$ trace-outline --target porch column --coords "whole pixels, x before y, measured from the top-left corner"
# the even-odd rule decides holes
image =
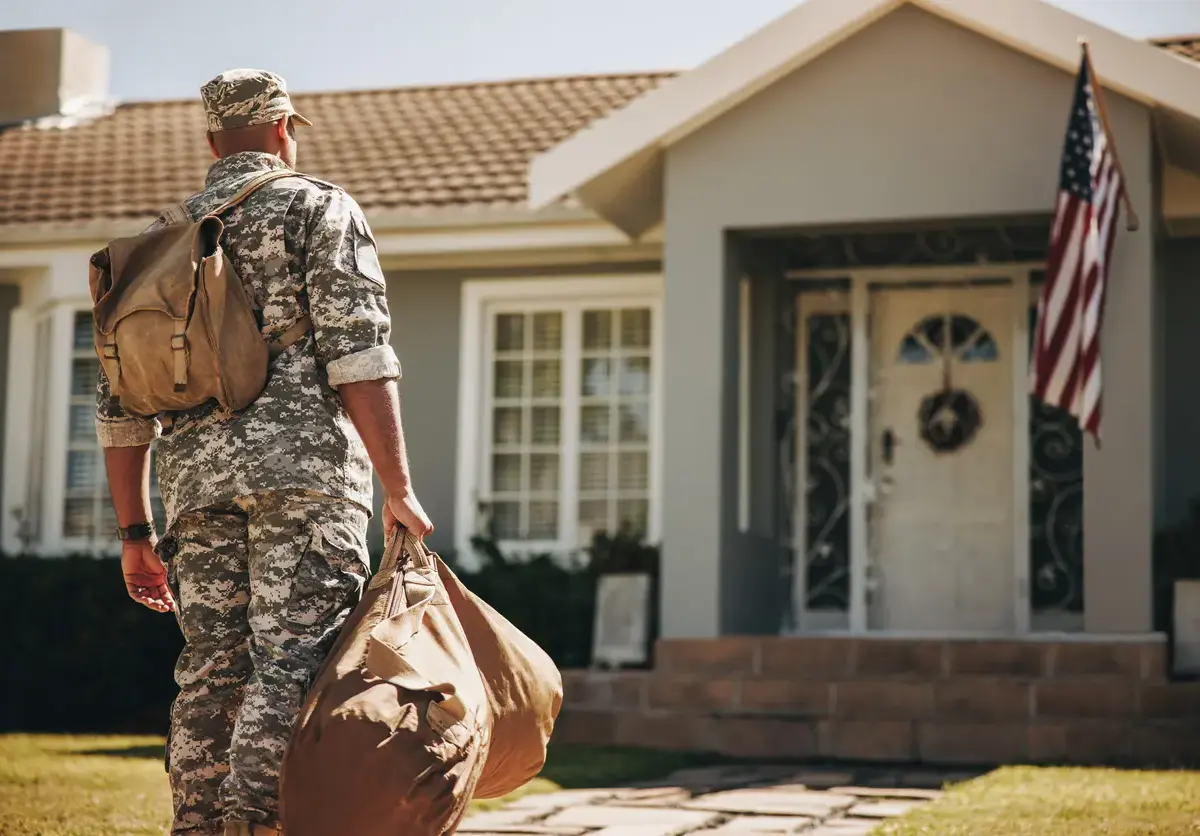
[[[23,552],[20,528],[24,517],[30,511],[27,507],[29,481],[30,443],[33,421],[32,403],[34,387],[34,319],[28,308],[19,305],[10,311],[5,345],[0,346],[0,356],[5,367],[4,402],[2,406],[4,431],[3,478],[0,501],[0,552],[11,555]]]
[[[752,436],[750,465],[751,531],[738,531],[739,282],[747,267],[740,263],[737,248],[721,227],[686,210],[673,214],[669,208],[664,260],[664,450],[661,624],[662,636],[705,638],[728,634],[773,633],[779,629],[779,550],[774,536],[763,536],[771,518],[766,494],[757,487],[774,475],[773,467],[763,467],[760,446],[775,443],[768,424],[762,433],[772,400],[752,395],[749,426]],[[750,360],[752,382],[769,386],[774,332],[761,326],[762,317],[752,317],[750,340],[755,349]],[[753,297],[758,311],[772,288],[763,286]]]
[[[727,275],[722,231],[681,224],[677,229],[668,213],[668,232],[664,249],[664,396],[661,619],[661,636],[706,638],[720,635],[720,563],[722,538],[727,518],[736,513],[736,406],[737,376],[736,347],[737,283]]]
[[[1122,146],[1122,160],[1142,229],[1127,233],[1122,216],[1115,245],[1101,345],[1104,377],[1102,443],[1099,449],[1085,438],[1084,460],[1084,629],[1090,633],[1138,633],[1152,630],[1152,548],[1158,497],[1158,436],[1161,430],[1157,366],[1159,337],[1155,258],[1155,208],[1149,184],[1153,182],[1153,165],[1148,145],[1140,155],[1137,143]],[[1136,135],[1133,124],[1116,126],[1118,136]],[[1132,123],[1142,115],[1115,110]]]

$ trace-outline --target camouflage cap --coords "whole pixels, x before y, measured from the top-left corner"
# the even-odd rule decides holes
[[[201,88],[201,95],[205,109],[209,131],[214,132],[274,122],[285,116],[291,116],[298,124],[309,125],[313,124],[296,111],[287,92],[285,80],[274,73],[252,69],[232,69],[222,73]]]

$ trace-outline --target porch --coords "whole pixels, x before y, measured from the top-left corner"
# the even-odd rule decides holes
[[[1147,635],[1152,631],[1153,529],[1171,504],[1160,480],[1175,469],[1159,458],[1165,437],[1158,385],[1167,362],[1159,347],[1177,339],[1156,326],[1158,295],[1175,291],[1172,253],[1134,265],[1132,248],[1118,248],[1109,324],[1105,332],[1106,444],[1085,444],[1073,418],[1028,396],[1029,348],[1049,236],[1049,217],[1036,217],[810,230],[727,231],[717,331],[696,329],[694,283],[685,302],[673,297],[671,243],[668,238],[666,315],[666,425],[674,427],[686,407],[719,392],[719,457],[697,458],[684,430],[666,434],[662,636],[678,638],[741,634],[910,636],[965,639],[1073,633]],[[704,340],[704,353],[720,358],[717,385],[670,372],[695,361]],[[700,543],[695,513],[702,492],[717,501],[714,537]],[[1171,492],[1193,490],[1195,480],[1178,475]],[[702,590],[716,599],[711,609],[696,605]],[[684,522],[684,495],[692,506]]]

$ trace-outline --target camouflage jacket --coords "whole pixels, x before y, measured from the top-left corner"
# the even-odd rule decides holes
[[[269,339],[279,335],[307,312],[313,323],[313,333],[291,346],[273,362],[266,388],[255,402],[239,413],[224,412],[215,403],[159,419],[142,419],[126,414],[112,395],[103,370],[98,383],[97,434],[102,447],[135,446],[156,440],[156,471],[169,527],[181,513],[265,491],[298,489],[350,500],[372,509],[371,469],[367,453],[335,390],[340,384],[400,377],[400,364],[389,343],[390,325],[384,279],[371,233],[360,208],[344,190],[298,178],[281,178],[260,189],[237,208],[225,214],[222,246],[262,314],[262,334]],[[246,151],[220,160],[210,168],[204,190],[187,201],[188,210],[197,218],[231,196],[255,174],[286,165],[271,155]]]

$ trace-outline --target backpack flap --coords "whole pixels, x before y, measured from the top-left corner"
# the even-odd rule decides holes
[[[196,273],[202,259],[216,254],[223,223],[218,218],[208,217],[198,223],[166,226],[135,237],[113,240],[105,251],[109,265],[107,286],[101,278],[101,288],[107,290],[99,297],[94,297],[96,324],[102,333],[111,335],[119,321],[129,314],[142,310],[159,311],[176,320],[185,320],[189,317],[196,287]]]
[[[112,240],[106,249],[92,256],[89,281],[94,303],[94,336],[97,353],[113,394],[121,398],[122,406],[134,414],[152,414],[159,411],[134,392],[184,390],[188,379],[188,346],[185,333],[194,308],[198,271],[204,260],[218,253],[222,222],[211,217],[194,224],[168,225],[134,237]],[[163,368],[157,359],[169,356],[168,368]],[[156,346],[169,347],[169,355],[165,355]],[[120,324],[128,318],[131,325],[122,329]]]

